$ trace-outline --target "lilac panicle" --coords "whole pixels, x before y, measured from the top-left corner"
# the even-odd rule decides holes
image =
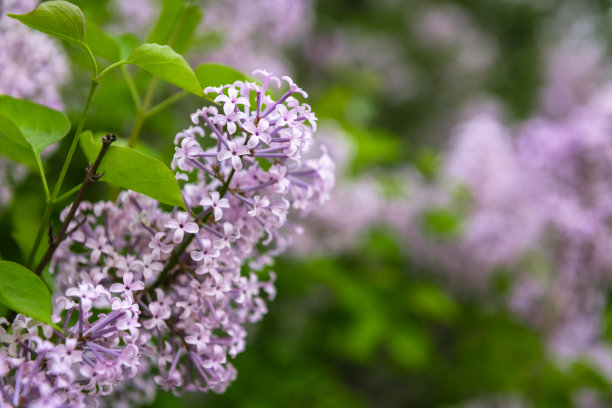
[[[3,0],[0,4],[0,41],[2,45],[0,49],[0,62],[2,66],[0,73],[0,94],[6,94],[18,98],[27,99],[57,109],[61,109],[63,105],[59,91],[60,86],[68,80],[68,66],[67,57],[57,41],[44,34],[27,27],[17,20],[8,17],[6,13],[24,14],[32,10],[37,6],[38,2],[34,0]]]
[[[52,318],[61,331],[20,315],[11,323],[0,320],[0,375],[0,403],[5,406],[86,407],[98,404],[119,406],[150,401],[156,388],[175,391],[223,392],[238,374],[229,361],[246,348],[247,324],[259,321],[267,311],[266,300],[275,298],[274,273],[270,271],[270,281],[261,281],[256,272],[267,266],[290,242],[294,227],[291,212],[306,213],[326,200],[334,182],[333,163],[323,148],[320,157],[305,156],[311,147],[316,118],[308,105],[296,99],[305,92],[285,76],[286,89],[280,100],[273,100],[259,84],[240,81],[207,91],[219,93],[220,111],[215,107],[200,108],[192,116],[193,126],[176,135],[176,151],[172,164],[181,183],[186,209],[163,210],[154,200],[130,191],[121,192],[116,202],[82,203],[69,228],[75,231],[59,245],[50,267],[56,281]],[[262,70],[263,83],[281,84],[281,80]],[[236,121],[226,121],[233,114]]]

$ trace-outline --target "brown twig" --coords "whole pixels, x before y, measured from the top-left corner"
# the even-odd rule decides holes
[[[40,275],[45,266],[49,263],[55,251],[59,245],[69,234],[67,231],[69,226],[75,215],[77,210],[85,195],[87,188],[102,177],[104,173],[97,175],[97,170],[104,156],[111,145],[116,139],[115,134],[108,134],[102,138],[102,147],[93,165],[89,166],[80,189],[70,208],[65,220],[57,234],[53,237],[52,230],[48,231],[50,240],[49,247],[34,271],[35,275]]]

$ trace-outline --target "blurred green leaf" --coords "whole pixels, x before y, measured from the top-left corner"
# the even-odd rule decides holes
[[[94,55],[102,57],[113,62],[117,61],[121,59],[121,52],[120,47],[117,41],[105,33],[100,27],[90,20],[87,20],[85,24],[87,36],[87,41]]]
[[[202,9],[198,6],[194,4],[186,7],[184,11],[181,24],[178,30],[174,36],[170,38],[170,46],[179,53],[184,53],[190,46],[196,29],[203,16]]]
[[[9,118],[18,128],[27,142],[34,150],[39,155],[45,148],[62,139],[70,131],[70,122],[66,116],[60,112],[39,104],[5,95],[0,95],[0,113]]]
[[[149,43],[155,43],[165,45],[169,45],[175,50],[180,53],[185,52],[191,43],[197,26],[203,16],[201,7],[196,4],[186,5],[184,0],[163,0],[162,7],[159,18],[147,41]]]
[[[202,89],[195,74],[183,57],[177,53],[167,45],[151,44],[147,43],[140,46],[130,53],[128,58],[128,62],[139,67],[144,70],[166,81],[198,96],[204,96]]]
[[[47,288],[41,279],[31,271],[23,266],[14,262],[0,261],[0,302],[15,311],[32,317],[45,323],[52,324],[51,319],[51,296]]]
[[[218,63],[205,63],[198,65],[195,69],[195,73],[203,88],[210,86],[218,86],[226,84],[230,84],[236,81],[252,80],[251,78],[245,74],[231,67]]]
[[[390,354],[396,362],[406,369],[414,369],[424,367],[430,361],[431,347],[431,342],[426,331],[416,326],[408,325],[404,321],[403,325],[392,332],[387,346]]]
[[[85,44],[85,18],[79,7],[67,1],[58,0],[42,2],[38,7],[29,13],[23,15],[19,15],[10,13],[8,15],[13,18],[32,28],[57,38],[67,40],[81,44]]]
[[[25,139],[16,124],[7,117],[0,113],[0,153],[13,160],[26,165],[33,171],[37,171],[37,162],[34,152]]]
[[[458,307],[455,301],[438,287],[431,285],[414,285],[409,292],[410,302],[416,311],[420,314],[438,321],[447,322],[455,318],[458,313]]]
[[[460,215],[450,209],[444,208],[431,208],[425,210],[422,216],[422,226],[423,232],[437,238],[454,238],[460,235],[462,228],[462,221]]]
[[[153,30],[147,39],[147,43],[167,44],[171,38],[174,30],[181,18],[185,9],[185,0],[162,0],[162,8],[160,12],[159,17]]]
[[[199,81],[201,87],[204,89],[209,86],[217,87],[217,86],[234,83],[236,81],[251,80],[248,76],[235,69],[225,65],[217,63],[204,63],[197,66],[194,71]],[[215,98],[208,96],[204,96],[211,101]]]
[[[137,151],[126,147],[111,146],[104,157],[99,167],[99,172],[104,174],[102,180],[110,184],[138,192],[164,203],[175,206],[184,207],[181,191],[172,171],[162,162]],[[87,158],[93,162],[97,156],[102,145],[100,141],[95,140],[91,131],[86,131],[81,134],[80,144]]]
[[[434,180],[439,169],[441,164],[440,156],[434,151],[426,148],[423,148],[418,154],[415,161],[415,166],[424,177],[428,180]]]

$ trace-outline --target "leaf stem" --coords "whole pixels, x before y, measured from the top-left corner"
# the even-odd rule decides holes
[[[94,78],[98,76],[98,65],[94,55],[92,51],[89,46],[85,43],[80,42],[82,43],[80,44],[84,47],[87,52],[92,63],[92,67],[94,74]]]
[[[39,246],[42,239],[43,234],[45,233],[46,227],[49,223],[53,207],[53,205],[49,202],[47,202],[43,215],[41,223],[38,231],[33,245],[27,260],[27,266],[28,268],[33,264],[35,256]]]
[[[68,153],[65,159],[58,179],[55,185],[52,193],[46,205],[41,224],[40,224],[38,232],[28,258],[27,265],[31,266],[41,241],[43,235],[47,228],[55,200],[58,196],[60,190],[67,171],[75,151],[90,108],[95,90],[99,82],[94,77],[91,82],[88,96],[79,122]],[[97,72],[97,64],[95,68]]]
[[[137,142],[144,123],[146,117],[146,113],[151,103],[154,92],[156,86],[158,81],[158,77],[154,76],[152,79],[142,104],[139,109],[131,132],[129,138],[128,143],[128,147],[132,148]]]
[[[82,183],[74,187],[67,192],[58,197],[54,200],[54,204],[55,204],[59,203],[68,198],[73,194],[77,192],[81,187]]]
[[[126,64],[128,62],[125,60],[121,60],[112,64],[105,68],[102,72],[97,75],[96,76],[96,80],[99,81],[105,74],[109,72],[113,69],[122,65]]]
[[[35,275],[40,275],[45,266],[49,263],[55,251],[59,245],[67,236],[67,231],[69,226],[75,215],[77,210],[85,195],[87,188],[93,183],[100,179],[103,174],[97,174],[97,170],[105,154],[111,145],[116,139],[116,135],[110,134],[102,137],[102,147],[93,165],[89,166],[76,198],[72,204],[68,213],[57,235],[51,241],[48,249],[34,271]]]
[[[125,65],[121,65],[119,68],[122,74],[127,85],[134,103],[137,110],[141,109],[140,108],[140,95],[131,75]]]
[[[38,167],[45,195],[46,200],[49,201],[50,199],[50,194],[43,166],[39,155],[35,154]]]
[[[51,198],[54,199],[58,196],[60,190],[65,176],[75,151],[79,141],[81,133],[85,123],[93,98],[95,90],[98,84],[98,80],[92,79],[89,92],[84,109],[79,122],[68,153],[61,170],[60,175],[53,191]]]

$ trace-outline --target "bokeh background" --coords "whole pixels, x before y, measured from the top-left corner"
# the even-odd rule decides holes
[[[203,16],[186,56],[193,65],[206,61],[222,62],[248,73],[257,67],[290,76],[306,90],[319,122],[319,138],[336,160],[336,190],[328,204],[302,222],[305,231],[271,268],[277,273],[278,294],[262,323],[251,328],[246,351],[234,360],[239,379],[222,395],[175,396],[160,392],[151,407],[504,407],[612,407],[612,310],[609,299],[612,280],[612,114],[611,3],[604,0],[226,0],[193,2],[203,7]],[[87,17],[116,33],[146,38],[163,6],[155,0],[78,0]],[[100,88],[87,126],[127,135],[134,115],[131,98],[119,76],[110,78]],[[189,96],[146,122],[142,147],[169,163],[174,134],[189,124],[189,114],[202,102]],[[1,225],[6,231],[20,212],[36,212],[27,193],[37,180],[4,163]],[[86,60],[67,46],[64,51],[75,60],[60,95],[66,110],[77,116],[87,87]],[[3,243],[4,252],[18,250],[14,239]],[[157,96],[172,95],[173,89],[160,87]]]

